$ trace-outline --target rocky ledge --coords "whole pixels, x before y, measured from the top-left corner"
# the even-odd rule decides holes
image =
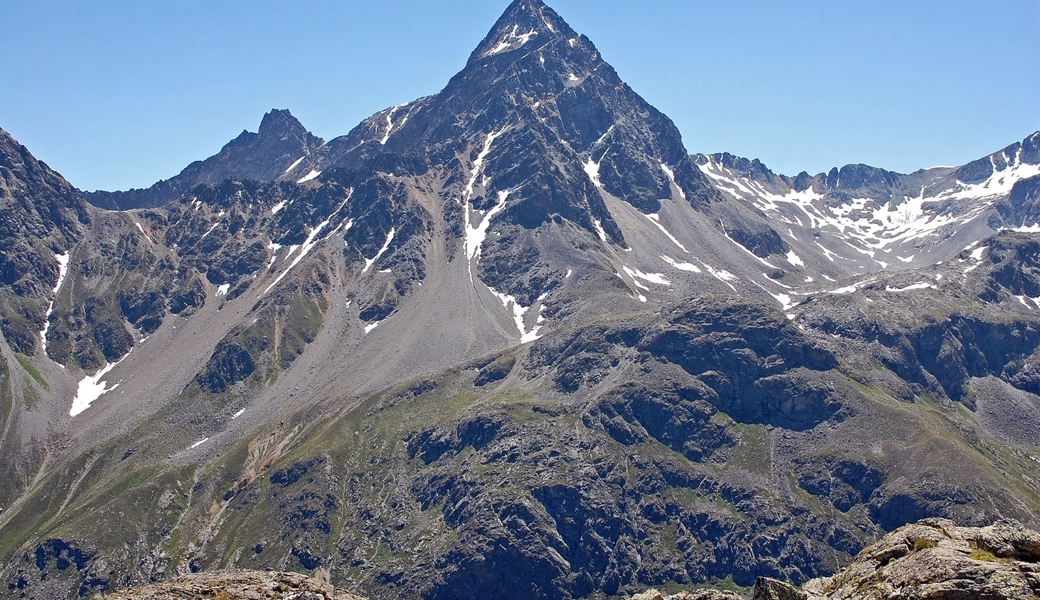
[[[337,590],[331,585],[320,580],[295,573],[235,570],[234,571],[202,572],[189,575],[167,582],[105,595],[104,600],[192,600],[204,598],[218,600],[365,600],[361,597]]]
[[[848,567],[831,577],[813,579],[800,588],[776,580],[760,577],[755,586],[751,600],[965,600],[969,599],[1024,600],[1040,598],[1040,534],[1008,519],[985,527],[958,527],[954,522],[943,519],[928,519],[898,529],[862,551]],[[665,596],[654,589],[636,596],[632,600],[736,600],[741,597],[728,591],[705,590]]]

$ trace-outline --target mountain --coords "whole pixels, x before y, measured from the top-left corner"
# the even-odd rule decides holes
[[[700,168],[726,196],[750,204],[775,220],[784,239],[806,253],[814,253],[798,240],[808,240],[827,260],[847,263],[865,271],[927,265],[943,259],[999,228],[1036,228],[1038,215],[1032,205],[1040,179],[1040,131],[1022,141],[962,167],[936,167],[905,175],[863,165],[850,165],[813,176],[803,172],[793,178],[772,173],[764,164],[726,154],[694,156]]]
[[[627,87],[590,42],[538,0],[516,0],[441,92],[373,115],[344,136],[323,143],[283,110],[169,181],[122,195],[80,193],[4,133],[0,214],[3,237],[0,402],[0,577],[14,598],[82,597],[193,572],[236,568],[327,572],[336,586],[396,598],[566,598],[722,580],[749,587],[760,574],[799,582],[832,573],[885,532],[925,517],[948,517],[972,525],[1010,516],[1034,527],[1040,522],[1040,484],[1032,474],[1040,457],[1040,387],[1034,367],[1040,342],[1040,245],[1034,231],[1037,134],[977,165],[899,175],[863,166],[789,179],[736,156],[690,155],[673,123]]]
[[[245,131],[223,147],[218,154],[202,161],[194,162],[174,177],[158,182],[149,188],[116,192],[98,191],[85,194],[86,199],[96,206],[111,210],[124,210],[160,207],[178,199],[181,195],[200,184],[218,184],[227,178],[261,181],[273,181],[288,174],[301,162],[323,145],[323,140],[313,135],[287,110],[273,110],[264,116],[257,133]]]

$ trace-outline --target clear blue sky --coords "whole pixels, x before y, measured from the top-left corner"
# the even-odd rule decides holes
[[[341,135],[379,109],[439,91],[465,60],[508,4],[507,0],[386,0],[382,1],[151,0],[0,0],[0,126],[82,189],[122,189],[147,186],[214,152],[244,129],[255,131],[263,114],[271,108],[288,108],[314,133],[326,139]],[[760,159],[779,173],[816,172],[858,161],[903,172],[938,164],[963,164],[1040,130],[1040,1],[890,0],[837,1],[549,0],[549,4],[578,31],[589,36],[629,85],[676,122],[690,152],[728,152]]]

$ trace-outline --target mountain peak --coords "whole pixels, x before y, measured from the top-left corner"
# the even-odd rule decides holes
[[[258,135],[263,136],[270,136],[285,137],[291,135],[301,136],[305,135],[307,131],[300,121],[293,116],[288,109],[273,109],[265,114],[260,124],[258,131]]]
[[[578,36],[559,15],[540,0],[515,0],[505,11],[470,57],[470,62],[511,52],[523,48],[534,50],[544,46],[555,38],[570,38]]]

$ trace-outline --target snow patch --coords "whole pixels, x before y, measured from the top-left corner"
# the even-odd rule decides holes
[[[219,297],[226,296],[230,289],[230,284],[223,284],[218,287],[214,296]]]
[[[474,261],[479,261],[482,243],[486,238],[488,228],[493,217],[504,209],[511,190],[498,191],[498,203],[484,215],[479,224],[473,225],[470,217],[479,211],[473,211],[467,201],[465,208],[466,230],[465,247],[469,266],[471,283],[473,278],[472,269]]]
[[[673,267],[679,270],[697,273],[701,273],[701,269],[691,263],[679,262],[666,255],[661,255],[662,259]]]
[[[209,439],[208,437],[194,443],[190,448],[191,449],[195,449],[209,441],[210,437]]]
[[[641,279],[656,284],[670,286],[671,284],[662,274],[652,273],[645,273],[637,269],[633,269],[623,265],[622,269],[634,279]]]
[[[380,325],[382,321],[378,321],[373,323],[372,323],[365,326],[364,330],[366,335],[372,331]]]
[[[851,285],[826,292],[835,295],[843,295],[855,293],[857,291],[857,287],[855,285]]]
[[[231,418],[231,420],[234,420],[243,415],[246,410],[246,409],[243,408],[234,414]]]
[[[712,276],[726,284],[735,292],[736,289],[731,282],[739,280],[736,276],[729,272],[723,269],[717,270],[708,264],[701,261],[705,268]]]
[[[607,236],[605,230],[603,229],[601,220],[597,219],[594,219],[593,223],[596,230],[597,234],[602,241],[607,242]]]
[[[591,157],[583,164],[583,168],[586,173],[595,186],[600,189],[604,189],[599,177],[599,170],[600,164],[593,161]]]
[[[523,46],[530,41],[530,39],[538,35],[538,31],[533,29],[526,33],[522,34],[518,34],[519,25],[514,25],[512,31],[506,34],[505,38],[498,43],[494,48],[483,55],[484,58],[495,55],[510,49],[517,49]],[[550,32],[552,30],[550,25]]]
[[[305,183],[315,179],[321,175],[321,171],[314,170],[312,169],[308,174],[301,178],[297,180],[297,184]]]
[[[541,313],[544,308],[544,304],[540,304],[538,314],[535,325],[528,329],[524,322],[524,318],[530,307],[523,307],[516,298],[507,294],[499,292],[492,288],[488,287],[489,291],[499,299],[507,310],[511,308],[516,326],[521,336],[521,344],[537,340],[541,337],[538,333],[542,326],[543,319]],[[540,302],[545,298],[544,294],[537,300]]]
[[[92,376],[85,376],[78,384],[77,393],[73,400],[69,413],[70,417],[74,417],[90,408],[91,404],[104,394],[114,390],[120,386],[119,382],[110,388],[102,379],[113,369],[129,356],[129,351],[124,357],[114,363],[108,364]]]
[[[796,254],[794,250],[790,250],[786,256],[787,260],[790,264],[794,266],[798,266],[804,268],[805,264],[803,260]]]
[[[284,200],[271,207],[271,211],[272,215],[275,215],[286,206],[286,200]]]

